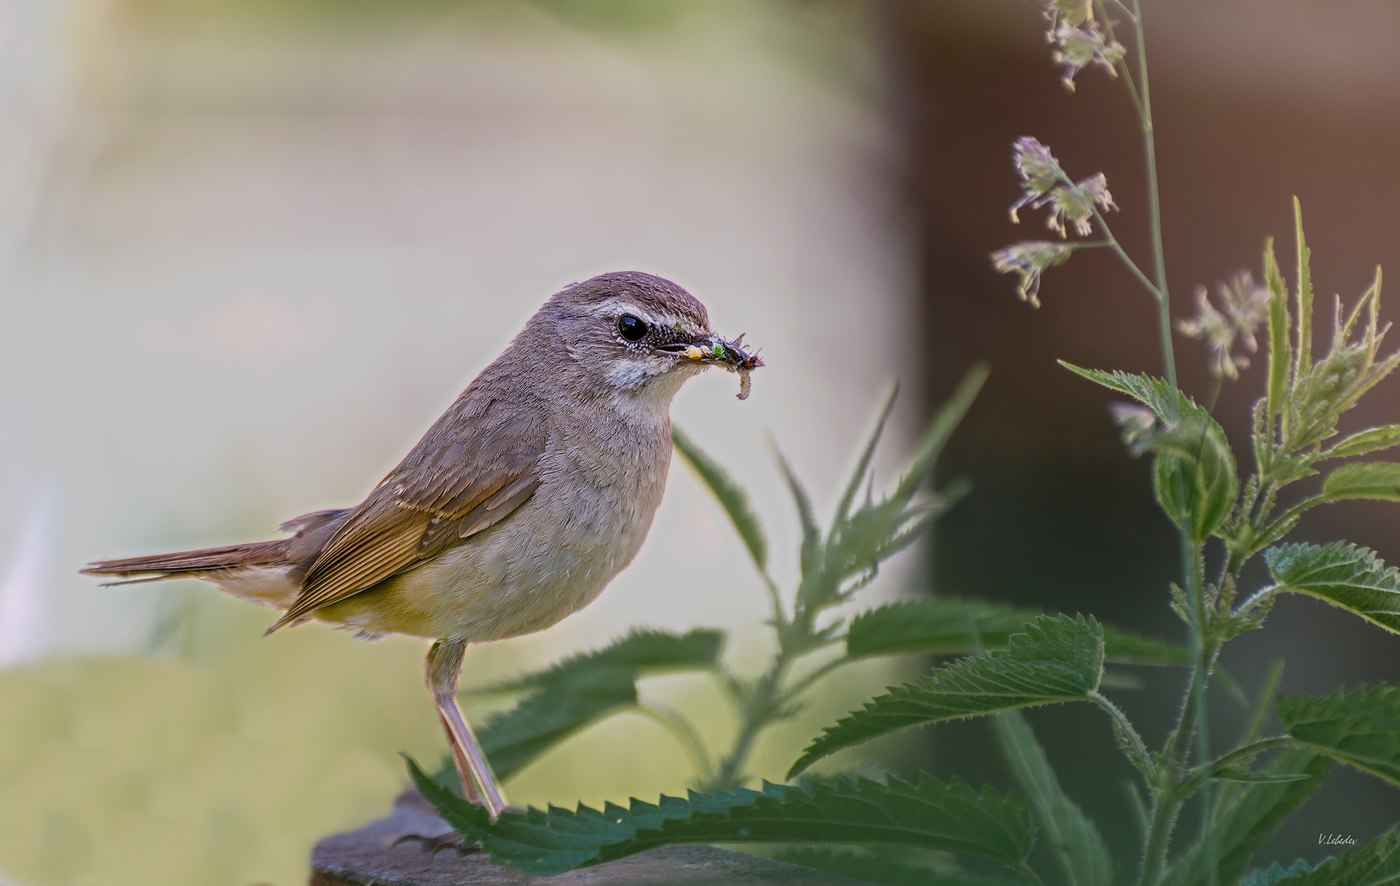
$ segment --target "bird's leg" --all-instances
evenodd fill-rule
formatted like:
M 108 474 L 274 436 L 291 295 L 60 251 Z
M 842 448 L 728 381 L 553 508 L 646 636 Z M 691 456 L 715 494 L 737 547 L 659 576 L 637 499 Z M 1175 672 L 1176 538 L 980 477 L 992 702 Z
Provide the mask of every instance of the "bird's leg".
M 462 783 L 464 799 L 486 807 L 494 822 L 506 808 L 506 801 L 496 782 L 494 775 L 474 735 L 462 715 L 456 701 L 456 691 L 462 661 L 467 645 L 463 640 L 440 640 L 433 644 L 428 654 L 426 664 L 427 684 L 448 737 L 454 761 Z

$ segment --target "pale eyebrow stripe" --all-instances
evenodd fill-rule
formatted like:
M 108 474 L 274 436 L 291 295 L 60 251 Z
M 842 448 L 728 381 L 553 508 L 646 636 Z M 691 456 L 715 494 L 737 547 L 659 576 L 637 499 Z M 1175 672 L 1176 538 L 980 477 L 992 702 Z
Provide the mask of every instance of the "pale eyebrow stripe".
M 696 327 L 684 318 L 674 314 L 656 315 L 652 314 L 640 308 L 633 302 L 618 298 L 614 298 L 603 302 L 596 306 L 589 312 L 591 316 L 606 317 L 619 313 L 631 313 L 653 326 L 660 326 L 666 328 L 671 328 L 679 324 L 683 330 L 695 331 Z

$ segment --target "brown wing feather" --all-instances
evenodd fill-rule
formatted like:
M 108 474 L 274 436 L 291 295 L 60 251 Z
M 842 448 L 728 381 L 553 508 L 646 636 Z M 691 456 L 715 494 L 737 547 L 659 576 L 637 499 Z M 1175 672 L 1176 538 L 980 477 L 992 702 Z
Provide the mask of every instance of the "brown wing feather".
M 509 402 L 469 389 L 407 456 L 345 520 L 309 568 L 296 602 L 269 632 L 302 619 L 316 609 L 344 600 L 425 561 L 500 521 L 529 498 L 539 484 L 539 463 L 546 446 L 546 433 L 538 410 L 516 401 Z

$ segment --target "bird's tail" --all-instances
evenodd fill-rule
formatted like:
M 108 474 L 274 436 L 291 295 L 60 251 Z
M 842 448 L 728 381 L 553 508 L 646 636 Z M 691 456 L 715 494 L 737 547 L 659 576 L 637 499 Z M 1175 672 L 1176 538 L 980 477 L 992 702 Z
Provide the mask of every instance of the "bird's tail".
M 116 581 L 106 582 L 103 586 L 145 582 L 184 577 L 215 579 L 221 573 L 226 574 L 232 571 L 286 565 L 286 550 L 289 540 L 282 539 L 143 556 L 94 561 L 80 571 L 87 575 L 119 577 Z
M 104 585 L 118 585 L 178 578 L 193 578 L 209 582 L 234 595 L 266 605 L 285 608 L 294 600 L 305 572 L 348 511 L 328 510 L 305 515 L 283 524 L 282 529 L 295 534 L 290 538 L 135 557 L 94 561 L 81 570 L 83 574 L 117 578 Z

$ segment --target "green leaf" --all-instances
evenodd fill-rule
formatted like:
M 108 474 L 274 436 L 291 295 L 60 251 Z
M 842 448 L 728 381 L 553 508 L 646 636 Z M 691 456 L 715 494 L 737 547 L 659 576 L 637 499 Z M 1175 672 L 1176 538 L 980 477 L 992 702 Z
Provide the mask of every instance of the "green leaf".
M 940 864 L 937 868 L 917 866 L 879 854 L 856 851 L 840 851 L 809 845 L 784 848 L 775 855 L 780 860 L 846 876 L 864 883 L 880 884 L 884 886 L 1022 886 L 1026 882 L 1023 878 L 980 873 L 974 874 L 949 862 Z
M 1379 350 L 1387 330 L 1380 326 L 1378 314 L 1380 279 L 1378 272 L 1375 282 L 1361 297 L 1345 320 L 1339 316 L 1330 351 L 1293 380 L 1287 415 L 1291 423 L 1283 441 L 1291 451 L 1301 453 L 1318 446 L 1335 434 L 1339 417 L 1354 406 L 1364 395 L 1400 365 L 1400 353 L 1381 356 Z
M 1400 424 L 1391 424 L 1361 431 L 1346 437 L 1319 456 L 1317 460 L 1346 457 L 1370 453 L 1400 446 Z
M 1263 771 L 1275 774 L 1302 774 L 1305 778 L 1283 782 L 1264 782 L 1239 786 L 1227 784 L 1226 789 L 1238 787 L 1236 791 L 1222 798 L 1220 808 L 1214 819 L 1214 872 L 1217 882 L 1230 883 L 1243 876 L 1254 854 L 1262 843 L 1276 831 L 1279 825 L 1316 791 L 1333 765 L 1331 760 L 1302 748 L 1290 748 L 1279 754 Z M 1162 882 L 1166 886 L 1196 886 L 1209 880 L 1208 861 L 1202 843 L 1196 841 L 1171 866 Z
M 987 375 L 986 367 L 974 366 L 933 418 L 908 466 L 889 495 L 877 501 L 870 500 L 851 512 L 851 503 L 867 471 L 875 443 L 888 412 L 888 403 L 841 501 L 819 558 L 813 558 L 815 567 L 804 571 L 797 593 L 798 620 L 806 614 L 841 601 L 874 578 L 882 561 L 916 541 L 936 517 L 943 513 L 955 497 L 952 493 L 936 496 L 930 501 L 913 503 L 916 494 L 932 472 L 933 465 L 959 421 L 971 405 Z
M 1120 370 L 1109 371 L 1086 369 L 1060 359 L 1059 365 L 1088 380 L 1138 401 L 1152 410 L 1159 420 L 1166 424 L 1174 424 L 1192 405 L 1188 398 L 1162 380 L 1144 375 L 1125 372 Z
M 1235 459 L 1223 429 L 1202 408 L 1190 403 L 1181 419 L 1151 441 L 1150 447 L 1156 454 L 1153 471 L 1154 491 L 1159 504 L 1172 522 L 1199 544 L 1216 532 L 1228 518 L 1239 495 L 1239 485 Z
M 532 693 L 507 712 L 491 717 L 479 731 L 479 740 L 499 779 L 508 779 L 550 748 L 594 722 L 616 711 L 634 706 L 637 700 L 634 671 L 624 668 L 604 666 L 583 671 L 570 679 L 568 692 L 556 688 Z
M 1103 631 L 1093 618 L 1061 616 L 1043 616 L 1026 626 L 1025 632 L 1011 636 L 1007 649 L 954 661 L 913 682 L 896 687 L 827 729 L 811 743 L 790 770 L 789 777 L 809 767 L 815 761 L 850 746 L 911 727 L 1037 705 L 1083 700 L 1097 690 L 1103 671 Z
M 1214 780 L 1238 783 L 1256 784 L 1279 783 L 1306 780 L 1309 776 L 1297 773 L 1275 773 L 1235 768 L 1218 769 L 1210 774 Z
M 694 629 L 684 634 L 646 629 L 635 629 L 601 649 L 570 656 L 544 669 L 505 682 L 472 689 L 473 694 L 483 694 L 557 688 L 566 692 L 577 676 L 595 668 L 605 667 L 624 668 L 636 674 L 711 667 L 717 663 L 725 641 L 724 632 L 714 629 Z
M 930 597 L 892 603 L 857 614 L 849 626 L 846 638 L 848 656 L 854 658 L 915 653 L 940 655 L 965 654 L 1004 647 L 1012 636 L 1044 613 L 1033 610 L 1018 609 L 986 601 L 944 597 Z M 1103 627 L 1105 659 L 1117 663 L 1151 665 L 1184 665 L 1190 662 L 1189 650 L 1123 630 Z
M 480 842 L 495 863 L 512 866 L 528 874 L 547 876 L 616 859 L 659 846 L 682 843 L 815 842 L 825 845 L 890 845 L 978 856 L 1015 868 L 1023 865 L 1034 841 L 1034 822 L 1030 810 L 1018 797 L 984 788 L 979 792 L 958 779 L 945 783 L 923 773 L 912 783 L 893 778 L 883 784 L 864 779 L 839 778 L 808 781 L 796 787 L 764 783 L 762 790 L 737 789 L 731 792 L 691 793 L 685 798 L 663 796 L 656 805 L 632 799 L 627 808 L 608 803 L 601 811 L 580 805 L 574 812 L 552 806 L 549 810 L 507 811 L 493 824 L 484 808 L 466 802 L 431 781 L 410 759 L 408 768 L 417 787 L 451 825 L 469 839 Z
M 835 520 L 838 524 L 849 514 L 851 506 L 861 486 L 865 483 L 872 459 L 898 394 L 898 384 L 892 386 L 879 412 L 874 426 L 858 458 L 857 463 L 838 502 L 835 514 Z
M 1162 380 L 1143 375 L 1116 371 L 1088 370 L 1060 360 L 1061 365 L 1080 376 L 1141 402 L 1153 411 L 1164 428 L 1146 437 L 1144 448 L 1154 451 L 1154 492 L 1159 504 L 1172 522 L 1199 544 L 1224 525 L 1239 495 L 1239 483 L 1235 459 L 1224 431 L 1208 412 Z
M 1120 664 L 1178 666 L 1190 664 L 1191 654 L 1189 649 L 1117 628 L 1104 627 L 1105 660 Z M 1224 671 L 1217 671 L 1218 678 Z
M 1395 740 L 1400 734 L 1400 687 L 1383 685 L 1337 692 L 1323 697 L 1283 697 L 1278 700 L 1276 709 L 1287 733 L 1297 742 L 1316 752 L 1394 784 L 1400 787 L 1400 743 Z
M 1296 312 L 1298 319 L 1296 357 L 1294 369 L 1294 378 L 1301 377 L 1311 365 L 1311 322 L 1313 314 L 1313 291 L 1310 268 L 1310 251 L 1306 245 L 1302 221 L 1300 200 L 1295 196 L 1293 201 L 1295 220 L 1295 226 L 1297 273 L 1298 277 Z
M 941 406 L 921 439 L 909 466 L 899 479 L 889 500 L 899 503 L 901 508 L 909 502 L 931 473 L 935 462 L 945 447 L 952 434 L 972 405 L 989 374 L 988 367 L 978 363 L 968 370 L 953 393 Z
M 1322 492 L 1323 498 L 1330 501 L 1349 499 L 1373 499 L 1400 501 L 1400 463 L 1386 462 L 1361 462 L 1341 465 L 1328 474 L 1323 481 Z
M 856 615 L 849 626 L 846 638 L 848 656 L 855 658 L 913 653 L 932 654 L 966 654 L 1004 645 L 1011 635 L 1020 631 L 1039 614 L 1010 608 L 989 602 L 941 597 L 894 602 Z
M 1400 829 L 1392 828 L 1372 842 L 1338 857 L 1329 859 L 1319 864 L 1310 872 L 1286 882 L 1291 886 L 1381 886 L 1385 884 L 1394 884 L 1400 877 Z
M 747 494 L 729 475 L 678 428 L 672 427 L 672 437 L 676 450 L 698 475 L 721 505 L 743 541 L 752 559 L 762 573 L 766 574 L 767 554 L 767 541 L 761 526 L 750 505 Z
M 725 638 L 720 631 L 698 629 L 682 635 L 653 631 L 635 631 L 601 650 L 574 656 L 536 673 L 480 690 L 485 692 L 526 691 L 531 693 L 509 710 L 489 718 L 478 734 L 498 778 L 507 779 L 546 751 L 597 720 L 637 704 L 636 681 L 650 673 L 715 666 Z
M 786 457 L 775 447 L 774 451 L 784 477 L 788 485 L 798 513 L 802 532 L 802 538 L 800 550 L 800 562 L 801 574 L 805 576 L 818 568 L 821 554 L 821 530 L 816 520 L 810 498 L 805 488 L 797 477 Z
M 1263 557 L 1280 591 L 1309 595 L 1344 609 L 1392 632 L 1400 633 L 1400 572 L 1385 565 L 1371 550 L 1348 543 L 1337 542 L 1324 546 L 1305 544 L 1287 544 L 1268 549 Z
M 994 723 L 1003 753 L 1018 783 L 1029 799 L 1067 882 L 1071 884 L 1107 884 L 1113 881 L 1115 866 L 1105 841 L 1091 819 L 1065 793 L 1033 731 L 1019 711 L 1007 711 L 996 717 Z
M 1266 240 L 1263 257 L 1266 288 L 1271 294 L 1268 317 L 1268 348 L 1269 370 L 1266 399 L 1269 431 L 1273 432 L 1273 418 L 1285 414 L 1289 383 L 1289 367 L 1292 354 L 1290 342 L 1290 318 L 1288 308 L 1288 294 L 1274 251 L 1273 238 Z

